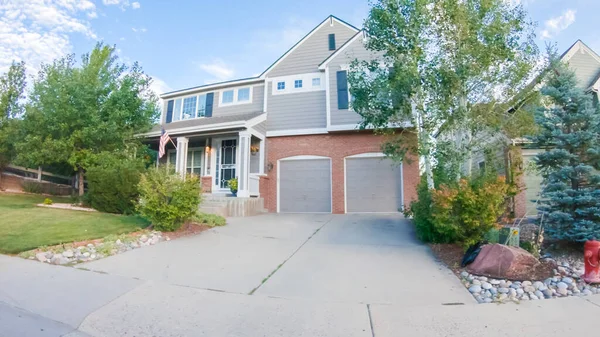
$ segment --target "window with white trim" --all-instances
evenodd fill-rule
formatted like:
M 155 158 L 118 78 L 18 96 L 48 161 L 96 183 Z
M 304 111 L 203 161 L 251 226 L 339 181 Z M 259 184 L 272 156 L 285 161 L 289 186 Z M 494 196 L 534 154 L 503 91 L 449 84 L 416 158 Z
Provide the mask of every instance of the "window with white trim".
M 197 101 L 197 96 L 190 96 L 192 97 L 187 97 L 183 99 L 182 119 L 187 119 L 194 118 L 195 116 Z
M 219 105 L 222 106 L 241 104 L 252 103 L 252 87 L 250 86 L 248 87 L 244 87 L 229 89 L 222 91 L 220 96 Z
M 235 102 L 234 101 L 234 90 L 226 90 L 228 91 L 223 91 L 222 94 L 221 103 L 226 104 Z
M 197 112 L 196 117 L 204 117 L 206 112 L 206 94 L 204 94 L 198 96 Z
M 313 78 L 312 81 L 312 85 L 313 87 L 317 87 L 321 85 L 321 79 L 319 78 Z
M 187 157 L 186 170 L 187 173 L 191 173 L 201 177 L 202 173 L 202 165 L 204 161 L 204 150 L 201 148 L 196 148 L 192 149 L 188 149 Z M 167 160 L 167 165 L 175 167 L 176 163 L 176 157 L 177 155 L 176 150 L 169 150 Z
M 301 80 L 295 80 L 294 83 L 294 88 L 302 88 L 303 81 Z
M 277 82 L 277 90 L 285 90 L 285 82 L 281 81 L 283 82 Z
M 250 99 L 250 88 L 243 88 L 238 90 L 238 94 L 237 99 L 238 102 L 242 102 L 249 101 Z

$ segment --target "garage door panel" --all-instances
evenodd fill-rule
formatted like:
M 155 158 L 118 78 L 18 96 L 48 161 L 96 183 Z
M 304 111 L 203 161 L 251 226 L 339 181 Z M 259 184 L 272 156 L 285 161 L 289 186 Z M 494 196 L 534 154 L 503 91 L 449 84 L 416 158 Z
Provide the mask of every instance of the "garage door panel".
M 401 167 L 389 159 L 383 158 L 346 158 L 346 200 L 347 212 L 398 212 L 402 205 L 402 189 L 401 178 L 402 172 Z
M 331 212 L 331 165 L 329 159 L 304 159 L 300 160 L 284 160 L 280 162 L 279 185 L 280 212 Z

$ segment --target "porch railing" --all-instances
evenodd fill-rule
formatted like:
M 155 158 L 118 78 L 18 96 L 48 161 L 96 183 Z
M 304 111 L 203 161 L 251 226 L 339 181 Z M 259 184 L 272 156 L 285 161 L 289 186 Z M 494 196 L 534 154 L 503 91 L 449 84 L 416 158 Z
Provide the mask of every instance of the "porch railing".
M 249 192 L 250 196 L 258 197 L 260 196 L 259 189 L 260 176 L 254 174 L 250 174 L 249 177 Z

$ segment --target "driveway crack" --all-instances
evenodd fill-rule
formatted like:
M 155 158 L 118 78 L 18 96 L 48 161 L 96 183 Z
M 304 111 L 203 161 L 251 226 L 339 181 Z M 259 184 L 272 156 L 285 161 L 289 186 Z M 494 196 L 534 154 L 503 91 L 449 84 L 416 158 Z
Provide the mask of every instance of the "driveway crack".
M 280 264 L 266 277 L 262 280 L 260 284 L 249 292 L 248 295 L 252 295 L 263 285 L 289 260 L 311 239 L 326 225 L 330 222 L 332 221 L 333 217 L 330 217 L 327 221 L 323 223 L 323 225 L 316 229 L 298 248 L 288 257 Z
M 366 304 L 368 315 L 369 321 L 372 337 L 375 337 L 375 335 L 373 323 L 371 311 L 370 306 L 370 304 Z

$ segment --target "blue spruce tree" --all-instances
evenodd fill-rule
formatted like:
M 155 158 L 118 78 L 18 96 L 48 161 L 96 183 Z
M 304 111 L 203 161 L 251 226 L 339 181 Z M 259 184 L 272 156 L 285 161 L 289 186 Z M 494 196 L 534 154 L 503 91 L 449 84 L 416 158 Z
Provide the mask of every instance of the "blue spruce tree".
M 585 241 L 593 238 L 600 239 L 600 176 L 597 170 L 600 169 L 600 110 L 594 106 L 592 95 L 580 88 L 574 72 L 558 59 L 553 56 L 542 93 L 544 97 L 545 107 L 540 107 L 536 113 L 536 121 L 540 128 L 539 134 L 533 138 L 534 142 L 545 151 L 537 155 L 536 163 L 544 179 L 540 210 L 543 214 L 546 234 L 555 239 L 573 241 Z

